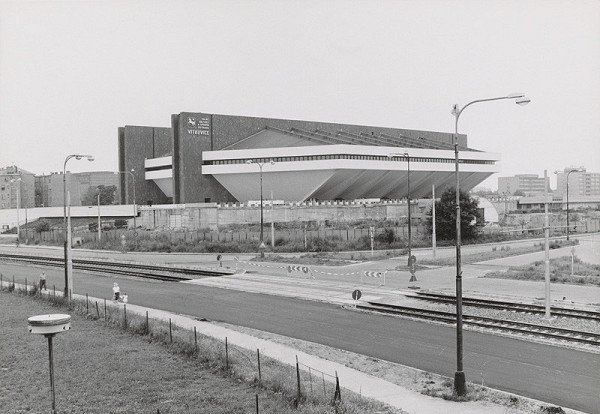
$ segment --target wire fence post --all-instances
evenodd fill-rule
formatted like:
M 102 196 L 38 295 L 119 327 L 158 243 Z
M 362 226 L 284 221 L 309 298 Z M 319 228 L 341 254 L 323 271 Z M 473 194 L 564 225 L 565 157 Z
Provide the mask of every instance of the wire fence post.
M 25 278 L 25 290 L 27 296 L 28 294 L 28 287 L 27 278 Z
M 198 349 L 197 336 L 197 330 L 195 325 L 194 328 L 194 337 L 195 349 L 196 353 L 198 353 Z
M 106 298 L 104 298 L 104 320 L 106 323 L 107 319 L 107 305 Z
M 324 373 L 322 373 L 323 389 L 324 394 L 324 398 L 326 398 L 326 386 L 324 377 Z
M 300 403 L 301 397 L 301 383 L 299 367 L 298 357 L 296 354 L 296 363 L 297 383 L 297 399 L 298 403 Z
M 124 315 L 124 327 L 126 330 L 127 326 L 127 318 L 126 305 L 125 303 L 123 307 Z
M 229 367 L 228 350 L 228 339 L 226 336 L 225 341 L 225 345 L 226 363 L 226 367 L 227 371 L 229 371 Z
M 337 372 L 337 370 L 335 374 L 336 380 L 336 386 L 334 396 L 334 400 L 333 398 L 334 403 L 339 402 L 341 402 L 341 392 L 339 382 L 339 378 Z
M 56 289 L 54 284 L 53 287 L 53 291 L 54 299 L 54 303 L 56 300 Z
M 86 293 L 86 313 L 89 313 L 89 303 L 88 299 L 89 299 L 88 293 Z
M 146 312 L 146 323 L 145 330 L 146 334 L 149 334 L 149 317 L 147 309 Z
M 170 340 L 171 344 L 173 342 L 172 333 L 172 321 L 170 317 L 169 319 L 169 328 Z
M 311 368 L 309 367 L 308 366 L 309 370 L 309 376 L 310 386 L 311 396 L 313 392 L 312 379 Z
M 96 300 L 95 303 L 97 314 L 98 319 L 100 318 L 99 307 L 98 308 L 98 303 Z
M 261 380 L 261 371 L 260 356 L 260 352 L 258 348 L 257 349 L 257 358 L 258 364 L 257 362 L 258 367 L 259 383 Z
M 256 399 L 255 398 L 256 403 L 256 414 L 259 414 L 259 409 L 258 394 L 257 393 L 255 397 Z

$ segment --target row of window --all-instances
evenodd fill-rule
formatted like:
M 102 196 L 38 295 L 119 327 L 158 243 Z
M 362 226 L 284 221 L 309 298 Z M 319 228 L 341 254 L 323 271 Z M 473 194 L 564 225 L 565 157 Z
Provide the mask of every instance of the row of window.
M 336 154 L 332 155 L 297 156 L 287 157 L 260 158 L 248 160 L 244 159 L 218 160 L 205 162 L 206 165 L 216 165 L 239 164 L 243 164 L 249 161 L 256 163 L 268 163 L 272 161 L 276 163 L 285 162 L 310 161 L 317 160 L 335 160 L 339 159 L 350 160 L 364 160 L 387 161 L 400 161 L 405 162 L 408 160 L 404 157 L 395 157 L 391 159 L 386 156 L 354 155 L 349 154 Z M 447 163 L 453 163 L 456 161 L 452 158 L 411 157 L 410 157 L 411 162 Z M 460 160 L 460 164 L 487 164 L 492 165 L 496 162 L 487 160 Z

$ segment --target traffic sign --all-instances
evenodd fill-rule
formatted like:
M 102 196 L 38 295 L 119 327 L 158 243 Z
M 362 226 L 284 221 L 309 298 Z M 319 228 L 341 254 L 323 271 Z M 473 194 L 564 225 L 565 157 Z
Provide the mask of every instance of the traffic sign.
M 355 300 L 359 300 L 362 295 L 361 291 L 357 289 L 352 292 L 352 298 Z

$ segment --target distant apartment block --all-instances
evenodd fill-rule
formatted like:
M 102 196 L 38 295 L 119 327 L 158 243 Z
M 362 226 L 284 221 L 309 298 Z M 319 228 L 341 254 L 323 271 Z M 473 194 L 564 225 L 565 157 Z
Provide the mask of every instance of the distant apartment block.
M 98 171 L 100 172 L 66 173 L 66 186 L 67 190 L 70 194 L 70 206 L 81 206 L 83 199 L 90 188 L 95 188 L 101 185 L 117 187 L 115 202 L 118 201 L 119 190 L 119 175 L 109 171 Z M 64 206 L 64 195 L 63 172 L 54 172 L 47 175 L 40 175 L 35 177 L 35 192 L 36 196 L 35 201 L 37 207 L 51 207 Z
M 566 196 L 567 188 L 567 178 L 568 176 L 569 192 L 569 197 L 582 196 L 600 196 L 600 173 L 588 173 L 585 167 L 565 167 L 563 171 L 557 172 L 557 188 L 556 192 Z
M 544 179 L 535 174 L 519 174 L 512 177 L 498 177 L 498 193 L 512 195 L 519 191 L 528 196 L 531 195 L 543 194 L 547 186 L 549 190 L 549 178 Z
M 34 174 L 28 171 L 21 169 L 16 166 L 11 166 L 0 169 L 0 209 L 6 209 L 27 208 L 34 207 Z

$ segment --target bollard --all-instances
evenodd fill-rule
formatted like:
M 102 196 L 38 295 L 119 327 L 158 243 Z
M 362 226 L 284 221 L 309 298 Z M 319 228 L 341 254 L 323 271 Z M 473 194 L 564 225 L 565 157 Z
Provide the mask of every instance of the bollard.
M 324 373 L 322 373 L 323 388 L 324 394 L 324 398 L 326 398 L 326 386 L 324 377 Z
M 169 328 L 170 340 L 171 344 L 173 342 L 172 335 L 172 322 L 170 317 L 169 319 Z
M 86 314 L 89 313 L 89 300 L 88 293 L 86 293 Z
M 97 300 L 95 303 L 97 314 L 98 320 L 100 317 L 98 304 Z
M 107 307 L 106 298 L 104 298 L 104 320 L 106 323 L 107 319 Z
M 27 296 L 28 294 L 28 287 L 27 278 L 25 278 L 25 290 Z
M 259 414 L 259 409 L 258 394 L 256 394 L 256 414 Z
M 127 326 L 127 318 L 126 305 L 125 303 L 123 307 L 124 315 L 124 327 L 126 330 Z
M 149 322 L 148 311 L 146 311 L 146 334 L 149 334 Z
M 56 290 L 55 285 L 53 285 L 54 301 L 55 303 L 56 299 Z

